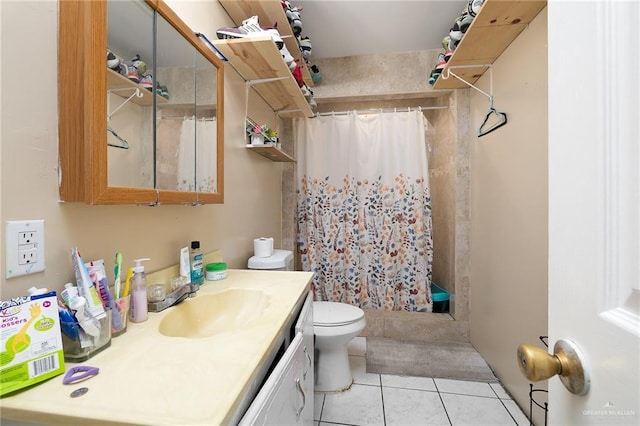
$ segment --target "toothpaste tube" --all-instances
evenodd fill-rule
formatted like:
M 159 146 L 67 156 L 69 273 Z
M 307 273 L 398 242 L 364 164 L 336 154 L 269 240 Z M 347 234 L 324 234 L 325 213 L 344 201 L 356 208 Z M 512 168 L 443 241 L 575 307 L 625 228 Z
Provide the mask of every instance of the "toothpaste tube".
M 190 260 L 189 247 L 185 247 L 180 250 L 180 260 L 179 267 L 180 267 L 179 271 L 180 275 L 186 278 L 186 282 L 187 284 L 191 282 L 191 271 Z
M 77 283 L 79 295 L 85 298 L 88 311 L 95 317 L 99 319 L 104 318 L 106 314 L 100 298 L 95 287 L 93 285 L 86 267 L 76 247 L 72 247 L 71 252 L 72 262 Z
M 89 266 L 89 275 L 95 286 L 102 301 L 104 308 L 109 308 L 113 311 L 111 316 L 113 329 L 118 330 L 122 329 L 122 321 L 121 317 L 118 313 L 118 310 L 112 295 L 109 289 L 104 266 L 104 262 L 101 258 L 100 260 L 91 262 L 91 266 Z

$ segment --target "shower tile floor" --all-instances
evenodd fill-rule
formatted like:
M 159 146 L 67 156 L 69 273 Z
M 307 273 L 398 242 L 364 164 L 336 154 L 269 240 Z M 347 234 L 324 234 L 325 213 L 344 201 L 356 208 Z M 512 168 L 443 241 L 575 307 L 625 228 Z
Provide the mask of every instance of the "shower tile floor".
M 435 425 L 440 426 L 453 425 L 487 426 L 510 425 L 529 425 L 528 419 L 499 383 L 488 383 L 432 378 L 366 373 L 366 338 L 357 336 L 349 345 L 349 354 L 354 383 L 349 390 L 341 393 L 327 393 L 315 392 L 314 397 L 314 426 L 343 425 L 363 426 L 378 425 L 386 426 Z

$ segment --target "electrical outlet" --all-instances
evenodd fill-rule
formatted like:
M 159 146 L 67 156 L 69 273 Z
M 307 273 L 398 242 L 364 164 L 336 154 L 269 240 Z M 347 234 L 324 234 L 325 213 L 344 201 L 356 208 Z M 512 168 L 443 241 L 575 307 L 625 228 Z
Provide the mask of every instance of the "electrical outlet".
M 30 248 L 26 249 L 18 249 L 18 264 L 23 265 L 36 264 L 38 257 L 37 248 Z
M 27 232 L 19 232 L 18 237 L 18 245 L 20 246 L 33 245 L 36 234 L 36 232 L 34 231 L 29 231 Z
M 7 279 L 19 276 L 45 271 L 44 241 L 44 220 L 26 220 L 24 221 L 7 221 L 5 236 L 6 270 L 5 275 Z

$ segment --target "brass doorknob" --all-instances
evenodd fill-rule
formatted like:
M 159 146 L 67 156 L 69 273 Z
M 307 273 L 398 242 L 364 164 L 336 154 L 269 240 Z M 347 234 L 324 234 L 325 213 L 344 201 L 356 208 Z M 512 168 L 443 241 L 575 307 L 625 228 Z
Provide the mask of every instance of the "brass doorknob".
M 518 364 L 521 372 L 528 380 L 535 382 L 548 379 L 558 374 L 561 381 L 570 392 L 580 395 L 585 395 L 588 391 L 590 383 L 590 379 L 585 356 L 574 342 L 563 339 L 559 339 L 554 346 L 554 354 L 550 354 L 544 349 L 527 344 L 520 344 L 517 351 Z

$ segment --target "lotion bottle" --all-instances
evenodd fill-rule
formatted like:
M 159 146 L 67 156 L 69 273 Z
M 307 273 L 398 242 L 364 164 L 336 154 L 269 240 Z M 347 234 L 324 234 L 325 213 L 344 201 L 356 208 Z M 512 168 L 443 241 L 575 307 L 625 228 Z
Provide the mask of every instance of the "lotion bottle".
M 150 260 L 149 258 L 134 259 L 133 276 L 131 279 L 131 311 L 130 320 L 133 322 L 142 322 L 148 320 L 147 292 L 146 279 L 144 270 L 144 266 L 142 266 L 141 261 Z

